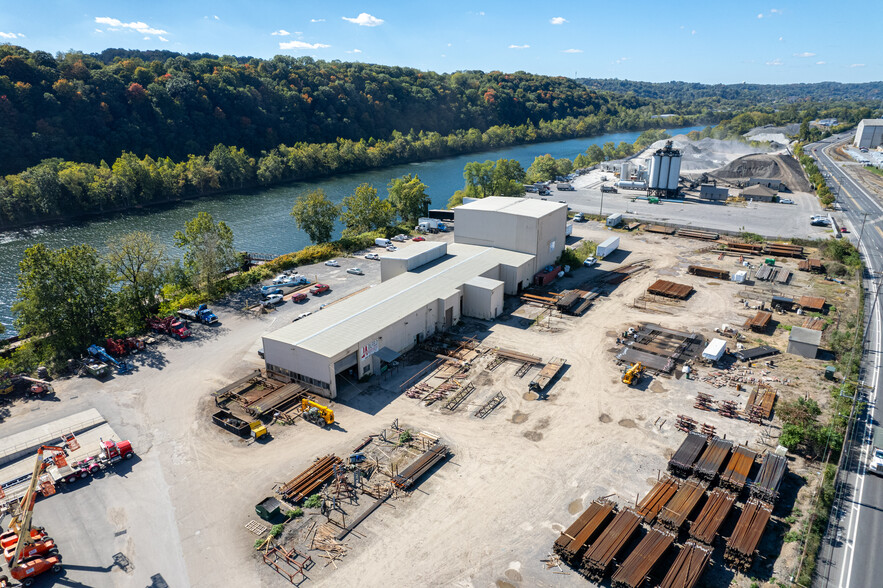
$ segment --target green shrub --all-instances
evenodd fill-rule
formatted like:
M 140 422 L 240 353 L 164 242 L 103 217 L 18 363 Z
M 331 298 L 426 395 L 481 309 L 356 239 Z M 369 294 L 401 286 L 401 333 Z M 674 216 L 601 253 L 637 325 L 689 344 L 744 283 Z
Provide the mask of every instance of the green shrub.
M 292 510 L 290 510 L 286 513 L 286 517 L 290 519 L 297 518 L 303 516 L 303 510 L 300 508 L 296 508 Z
M 305 500 L 304 505 L 305 508 L 318 508 L 322 503 L 322 498 L 321 494 L 317 493 L 317 494 L 312 495 Z
M 269 532 L 270 537 L 276 537 L 282 533 L 284 529 L 284 524 L 275 524 L 271 529 L 270 534 Z
M 399 443 L 402 444 L 406 443 L 412 440 L 412 435 L 410 431 L 409 430 L 405 430 L 400 434 L 399 439 Z

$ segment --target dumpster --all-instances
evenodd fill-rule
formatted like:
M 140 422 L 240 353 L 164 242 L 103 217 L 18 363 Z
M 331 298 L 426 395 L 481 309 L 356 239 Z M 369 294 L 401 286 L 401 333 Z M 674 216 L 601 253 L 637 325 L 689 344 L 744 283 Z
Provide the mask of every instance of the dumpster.
M 258 516 L 264 520 L 269 521 L 281 515 L 281 511 L 282 505 L 280 501 L 272 497 L 268 497 L 255 506 L 255 511 Z

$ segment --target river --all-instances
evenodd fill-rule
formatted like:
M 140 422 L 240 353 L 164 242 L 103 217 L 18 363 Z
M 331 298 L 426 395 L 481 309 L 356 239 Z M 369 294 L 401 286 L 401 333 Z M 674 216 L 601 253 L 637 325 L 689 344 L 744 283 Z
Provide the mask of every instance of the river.
M 177 255 L 172 234 L 201 211 L 209 212 L 216 221 L 223 220 L 233 228 L 236 250 L 280 254 L 298 250 L 309 244 L 308 236 L 297 228 L 289 213 L 296 197 L 321 187 L 332 201 L 339 202 L 359 185 L 366 182 L 377 188 L 380 196 L 385 197 L 388 180 L 408 174 L 417 174 L 426 185 L 431 199 L 431 208 L 444 208 L 450 196 L 464 185 L 463 170 L 468 162 L 505 158 L 518 160 L 526 170 L 536 156 L 548 153 L 557 158 L 574 158 L 593 144 L 601 145 L 607 142 L 634 142 L 641 132 L 624 132 L 593 137 L 519 146 L 344 175 L 308 182 L 293 183 L 267 189 L 191 200 L 168 206 L 160 206 L 116 214 L 76 223 L 33 227 L 25 230 L 0 233 L 0 321 L 6 328 L 5 337 L 14 334 L 11 307 L 16 298 L 18 265 L 26 248 L 41 242 L 52 248 L 86 243 L 103 252 L 107 241 L 136 229 L 151 232 L 167 245 L 169 254 Z M 671 135 L 704 128 L 699 126 L 669 130 Z

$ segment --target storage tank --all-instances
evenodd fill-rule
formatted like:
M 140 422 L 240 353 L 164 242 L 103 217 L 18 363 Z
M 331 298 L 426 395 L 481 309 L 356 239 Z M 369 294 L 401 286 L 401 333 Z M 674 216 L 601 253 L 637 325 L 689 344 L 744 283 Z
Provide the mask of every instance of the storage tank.
M 679 176 L 681 160 L 680 152 L 675 152 L 676 154 L 669 157 L 670 165 L 668 184 L 667 188 L 670 190 L 677 191 L 679 182 Z
M 657 186 L 654 188 L 661 190 L 666 190 L 668 180 L 670 164 L 670 158 L 665 156 L 660 156 L 660 171 Z M 650 186 L 651 190 L 655 187 Z
M 651 159 L 650 166 L 649 180 L 648 185 L 655 188 L 658 184 L 660 165 L 661 155 L 654 154 Z
M 623 162 L 620 167 L 620 179 L 624 181 L 630 179 L 630 167 L 628 162 Z
M 667 141 L 664 147 L 658 150 L 653 154 L 651 164 L 650 179 L 648 187 L 650 191 L 662 196 L 672 196 L 677 194 L 681 160 L 681 153 L 672 147 L 672 141 Z

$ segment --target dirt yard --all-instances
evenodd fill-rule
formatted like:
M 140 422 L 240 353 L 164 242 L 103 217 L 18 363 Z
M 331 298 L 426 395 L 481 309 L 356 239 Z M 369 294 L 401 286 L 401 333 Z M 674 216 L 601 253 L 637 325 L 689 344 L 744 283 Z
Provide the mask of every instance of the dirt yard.
M 688 275 L 688 264 L 738 271 L 738 259 L 707 251 L 710 243 L 647 233 L 622 233 L 621 250 L 591 269 L 581 268 L 552 286 L 555 293 L 585 283 L 617 267 L 645 260 L 648 268 L 632 275 L 580 317 L 559 316 L 509 298 L 503 319 L 495 323 L 466 319 L 453 335 L 477 338 L 483 348 L 503 347 L 549 359 L 562 356 L 568 363 L 544 395 L 527 389 L 538 368 L 519 378 L 512 361 L 488 371 L 489 352 L 475 361 L 467 374 L 476 389 L 454 412 L 407 396 L 408 382 L 435 358 L 421 351 L 403 356 L 400 370 L 342 390 L 333 406 L 337 423 L 325 430 L 303 420 L 292 426 L 270 425 L 271 441 L 248 443 L 211 424 L 212 393 L 258 365 L 254 351 L 258 337 L 288 321 L 278 316 L 256 317 L 231 310 L 220 314 L 224 326 L 193 341 L 163 345 L 130 376 L 115 377 L 102 385 L 86 378 L 58 383 L 59 404 L 15 404 L 3 426 L 13 428 L 82 406 L 96 406 L 122 436 L 131 439 L 144 465 L 156 479 L 140 491 L 161 517 L 168 517 L 166 548 L 180 549 L 182 564 L 165 561 L 137 528 L 146 524 L 129 514 L 129 553 L 138 583 L 163 570 L 169 585 L 207 586 L 250 584 L 285 586 L 289 582 L 261 562 L 246 524 L 257 519 L 253 506 L 322 455 L 348 456 L 363 439 L 398 420 L 400 428 L 437 435 L 451 449 L 451 456 L 408 492 L 399 494 L 377 509 L 345 540 L 347 554 L 331 563 L 317 554 L 303 586 L 412 586 L 431 585 L 520 587 L 588 585 L 577 573 L 555 574 L 543 564 L 555 539 L 594 498 L 608 496 L 625 508 L 650 489 L 685 436 L 673 426 L 680 414 L 714 426 L 718 435 L 761 451 L 775 449 L 778 423 L 751 424 L 692 407 L 699 391 L 744 406 L 748 391 L 701 381 L 712 369 L 697 366 L 693 376 L 653 376 L 634 388 L 621 384 L 621 367 L 614 362 L 617 337 L 628 328 L 649 322 L 710 337 L 725 323 L 738 329 L 754 312 L 742 300 L 766 300 L 773 294 L 797 297 L 812 288 L 837 308 L 828 315 L 836 325 L 840 311 L 855 305 L 854 290 L 796 270 L 796 260 L 776 260 L 795 272 L 790 285 L 740 284 Z M 789 478 L 764 539 L 764 558 L 751 572 L 757 578 L 788 580 L 799 556 L 783 539 L 792 505 L 808 496 L 816 475 L 800 461 L 789 458 Z M 751 377 L 770 377 L 781 399 L 809 395 L 824 403 L 828 388 L 821 376 L 826 361 L 778 355 L 774 367 L 751 366 Z M 658 277 L 691 285 L 696 290 L 686 302 L 636 302 Z M 750 585 L 749 579 L 717 564 L 704 580 L 707 585 Z M 766 335 L 744 331 L 746 348 L 762 342 L 785 350 L 788 332 L 776 327 Z M 67 574 L 90 586 L 130 585 L 134 580 L 115 571 L 105 576 Z M 594 222 L 575 226 L 575 236 L 599 242 L 611 234 Z M 282 538 L 296 538 L 313 521 L 325 521 L 313 508 Z M 472 415 L 499 391 L 506 400 L 483 420 Z M 119 517 L 119 511 L 89 501 L 96 517 Z M 780 325 L 802 324 L 803 316 L 774 314 Z M 65 563 L 77 564 L 77 553 L 65 555 Z M 76 492 L 101 492 L 100 483 Z M 44 523 L 63 527 L 63 517 Z M 374 500 L 363 495 L 362 508 Z

